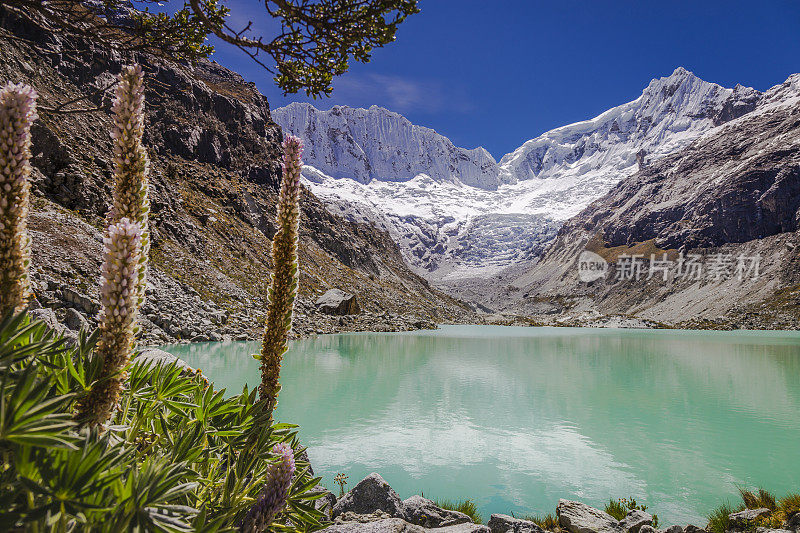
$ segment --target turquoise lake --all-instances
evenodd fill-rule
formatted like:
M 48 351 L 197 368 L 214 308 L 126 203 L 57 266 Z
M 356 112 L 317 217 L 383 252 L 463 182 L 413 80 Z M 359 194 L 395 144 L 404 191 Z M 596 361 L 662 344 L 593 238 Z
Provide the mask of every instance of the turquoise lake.
M 338 494 L 332 478 L 341 471 L 349 476 L 349 488 L 372 471 L 379 472 L 403 498 L 421 493 L 430 498 L 474 499 L 486 521 L 491 513 L 553 513 L 559 498 L 577 499 L 602 508 L 609 498 L 634 497 L 660 516 L 662 524 L 705 524 L 705 514 L 727 499 L 736 500 L 737 486 L 763 486 L 779 494 L 800 490 L 800 332 L 723 332 L 481 326 L 445 326 L 438 330 L 406 333 L 364 333 L 329 335 L 293 342 L 283 364 L 277 419 L 302 425 L 300 434 L 322 483 Z M 202 370 L 220 388 L 239 393 L 245 382 L 254 388 L 260 380 L 257 362 L 249 354 L 259 351 L 259 343 L 234 342 L 168 346 L 164 348 Z

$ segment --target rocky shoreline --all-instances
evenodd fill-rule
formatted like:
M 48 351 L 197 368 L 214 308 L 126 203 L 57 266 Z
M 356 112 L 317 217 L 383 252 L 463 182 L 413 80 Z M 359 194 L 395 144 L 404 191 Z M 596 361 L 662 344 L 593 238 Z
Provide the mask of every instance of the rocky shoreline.
M 331 493 L 327 493 L 321 504 L 332 523 L 321 531 L 328 533 L 544 533 L 548 530 L 552 533 L 708 533 L 704 528 L 694 525 L 673 525 L 658 529 L 653 525 L 658 523 L 651 514 L 639 509 L 630 510 L 622 520 L 618 520 L 606 513 L 580 502 L 560 499 L 555 510 L 556 522 L 546 530 L 536 522 L 502 514 L 492 514 L 486 525 L 476 523 L 466 514 L 438 507 L 433 501 L 418 495 L 403 500 L 379 474 L 373 473 L 362 480 L 346 494 L 338 499 Z M 748 509 L 729 515 L 731 528 L 727 533 L 742 533 L 749 530 L 758 533 L 800 533 L 800 512 L 793 515 L 782 524 L 783 530 L 753 526 L 756 520 L 771 513 L 769 509 Z

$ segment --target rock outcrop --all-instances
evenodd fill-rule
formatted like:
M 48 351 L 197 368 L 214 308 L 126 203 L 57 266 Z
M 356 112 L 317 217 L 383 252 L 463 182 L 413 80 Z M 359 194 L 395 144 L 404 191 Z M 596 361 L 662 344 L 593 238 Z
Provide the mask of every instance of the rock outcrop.
M 492 514 L 487 525 L 493 533 L 544 533 L 544 530 L 534 522 L 529 521 L 502 514 Z
M 443 509 L 435 505 L 434 502 L 418 495 L 415 495 L 410 497 L 402 502 L 403 514 L 403 518 L 407 521 L 420 526 L 428 528 L 440 528 L 463 523 L 471 523 L 471 519 L 465 514 L 455 511 Z
M 332 510 L 332 517 L 335 518 L 346 512 L 350 512 L 361 515 L 382 511 L 392 517 L 404 517 L 403 502 L 398 495 L 379 474 L 373 473 L 362 480 L 351 490 L 337 501 Z
M 558 301 L 565 305 L 564 315 L 572 308 L 604 314 L 620 314 L 690 327 L 762 328 L 775 329 L 800 327 L 800 309 L 796 304 L 800 286 L 799 262 L 800 230 L 800 73 L 759 96 L 757 104 L 747 113 L 703 134 L 686 148 L 653 161 L 619 184 L 561 227 L 556 238 L 540 260 L 512 279 L 516 303 L 509 306 L 523 314 L 534 301 Z M 579 279 L 577 261 L 583 250 L 598 254 L 610 267 L 605 277 L 589 282 Z M 619 260 L 637 255 L 642 274 L 620 279 Z M 679 272 L 678 259 L 698 255 L 702 271 L 698 276 Z M 741 258 L 750 258 L 744 269 L 759 261 L 758 271 L 736 272 Z M 669 268 L 650 275 L 651 255 Z M 714 267 L 715 257 L 721 266 Z
M 124 63 L 139 62 L 146 72 L 146 108 L 145 145 L 151 160 L 150 190 L 152 243 L 146 304 L 142 310 L 143 341 L 149 343 L 258 338 L 266 305 L 266 285 L 270 275 L 270 249 L 280 173 L 281 129 L 272 120 L 267 99 L 241 77 L 215 63 L 201 60 L 196 66 L 170 63 L 142 53 L 122 54 L 98 47 L 88 39 L 64 38 L 50 28 L 0 7 L 0 80 L 30 83 L 39 93 L 40 118 L 33 126 L 32 210 L 29 225 L 32 236 L 32 281 L 39 303 L 56 311 L 58 320 L 66 319 L 66 309 L 76 310 L 92 324 L 99 308 L 98 281 L 104 220 L 109 205 L 113 167 L 109 131 L 113 79 Z M 444 321 L 469 314 L 466 307 L 434 290 L 407 267 L 397 246 L 384 231 L 331 214 L 314 195 L 304 190 L 301 203 L 300 282 L 294 334 L 366 329 L 411 329 L 422 320 Z M 313 302 L 319 294 L 334 286 L 345 286 L 358 293 L 362 316 L 346 321 L 317 312 Z M 101 109 L 91 113 L 56 113 L 46 111 L 68 101 L 83 98 L 72 107 Z
M 572 533 L 620 533 L 619 521 L 604 512 L 579 502 L 562 499 L 560 499 L 556 511 L 561 527 Z

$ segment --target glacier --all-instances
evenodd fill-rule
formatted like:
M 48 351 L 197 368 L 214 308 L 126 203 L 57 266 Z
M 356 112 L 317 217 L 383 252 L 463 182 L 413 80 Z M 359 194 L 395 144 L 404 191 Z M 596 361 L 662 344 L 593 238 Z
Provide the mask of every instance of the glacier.
M 555 236 L 561 224 L 648 162 L 679 150 L 704 133 L 753 109 L 762 93 L 740 85 L 732 89 L 702 80 L 681 66 L 668 76 L 652 80 L 637 99 L 613 108 L 592 119 L 560 127 L 537 136 L 497 161 L 483 148 L 463 149 L 430 128 L 414 125 L 403 116 L 376 106 L 361 110 L 340 105 L 324 112 L 307 103 L 295 103 L 273 110 L 272 117 L 286 132 L 300 137 L 305 143 L 303 182 L 332 212 L 385 229 L 400 246 L 407 261 L 415 270 L 433 282 L 449 283 L 462 278 L 488 277 L 512 265 L 537 257 Z

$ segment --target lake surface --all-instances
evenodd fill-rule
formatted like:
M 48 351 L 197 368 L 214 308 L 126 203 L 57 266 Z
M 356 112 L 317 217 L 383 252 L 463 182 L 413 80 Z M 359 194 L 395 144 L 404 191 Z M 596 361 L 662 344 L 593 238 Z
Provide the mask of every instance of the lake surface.
M 349 489 L 370 472 L 377 471 L 404 497 L 423 492 L 429 498 L 474 499 L 487 521 L 490 513 L 553 513 L 559 498 L 577 499 L 602 508 L 609 498 L 634 497 L 659 515 L 662 523 L 705 523 L 704 515 L 727 498 L 735 500 L 737 485 L 762 486 L 780 494 L 800 490 L 800 335 L 796 332 L 719 332 L 477 326 L 446 326 L 437 331 L 379 334 L 366 333 L 329 335 L 293 342 L 283 364 L 277 420 L 298 423 L 315 469 L 327 487 L 338 494 L 333 478 L 339 471 L 349 475 Z M 216 385 L 238 393 L 244 384 L 258 386 L 258 363 L 249 354 L 259 351 L 259 343 L 211 343 L 165 347 L 214 380 Z

